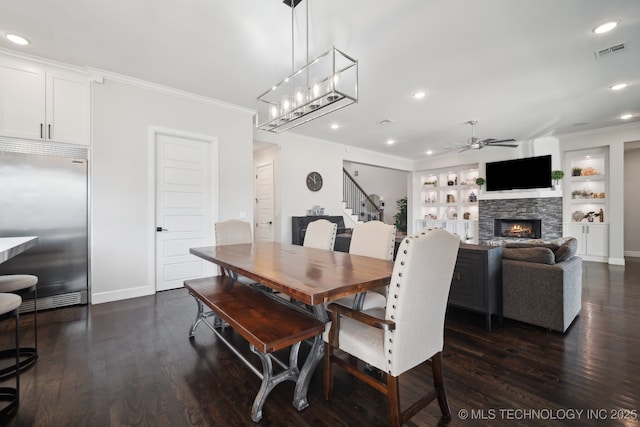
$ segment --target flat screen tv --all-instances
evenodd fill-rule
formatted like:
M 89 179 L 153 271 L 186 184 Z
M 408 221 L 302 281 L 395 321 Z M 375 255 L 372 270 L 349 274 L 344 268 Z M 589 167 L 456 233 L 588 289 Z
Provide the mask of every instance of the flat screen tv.
M 486 187 L 487 191 L 497 191 L 523 189 L 530 189 L 549 188 L 552 186 L 551 181 L 551 155 L 540 156 L 495 162 L 490 162 L 486 164 Z

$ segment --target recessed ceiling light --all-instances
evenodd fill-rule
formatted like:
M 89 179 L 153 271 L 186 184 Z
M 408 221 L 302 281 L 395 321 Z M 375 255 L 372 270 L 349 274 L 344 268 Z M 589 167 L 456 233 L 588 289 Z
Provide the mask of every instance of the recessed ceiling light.
M 425 153 L 428 155 L 432 155 L 433 153 L 433 151 L 431 150 L 429 150 Z
M 414 93 L 413 97 L 416 99 L 421 99 L 425 97 L 426 95 L 426 93 L 421 91 L 419 92 Z
M 332 124 L 331 127 L 331 129 L 335 130 L 339 128 L 340 126 L 337 124 Z
M 633 117 L 633 114 L 628 113 L 621 115 L 619 118 L 623 120 L 627 120 Z
M 610 21 L 599 25 L 595 27 L 592 31 L 596 34 L 602 34 L 611 31 L 621 22 L 618 20 L 615 21 Z
M 24 46 L 30 44 L 29 40 L 22 36 L 15 34 L 10 33 L 6 33 L 5 35 L 7 39 L 16 44 Z
M 393 145 L 395 142 L 396 141 L 392 139 L 388 139 L 390 140 L 387 140 L 387 144 L 389 145 Z
M 628 84 L 626 83 L 618 83 L 609 87 L 610 89 L 615 91 L 620 90 L 626 88 Z

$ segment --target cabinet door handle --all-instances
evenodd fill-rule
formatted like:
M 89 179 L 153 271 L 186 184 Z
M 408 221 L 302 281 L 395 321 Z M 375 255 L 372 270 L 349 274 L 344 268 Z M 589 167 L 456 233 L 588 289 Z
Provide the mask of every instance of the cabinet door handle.
M 51 139 L 51 124 L 48 124 L 48 139 Z
M 44 138 L 43 133 L 43 123 L 41 123 L 40 126 L 40 138 L 42 139 Z
M 453 276 L 454 280 L 460 281 L 461 279 L 461 274 L 458 272 L 454 272 Z

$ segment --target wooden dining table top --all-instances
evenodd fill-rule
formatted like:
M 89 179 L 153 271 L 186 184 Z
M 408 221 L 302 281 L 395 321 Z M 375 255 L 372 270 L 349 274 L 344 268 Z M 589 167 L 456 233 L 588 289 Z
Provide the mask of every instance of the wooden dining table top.
M 389 284 L 394 262 L 380 259 L 275 242 L 257 242 L 252 244 L 228 245 L 191 248 L 190 252 L 195 255 L 253 280 L 272 289 L 283 293 L 305 304 L 315 305 Z

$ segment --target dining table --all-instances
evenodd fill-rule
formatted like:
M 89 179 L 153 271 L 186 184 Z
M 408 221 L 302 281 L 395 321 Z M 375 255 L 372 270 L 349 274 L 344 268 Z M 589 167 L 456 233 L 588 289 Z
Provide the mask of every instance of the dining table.
M 349 295 L 360 295 L 369 290 L 388 285 L 391 278 L 393 267 L 392 261 L 277 242 L 255 242 L 251 244 L 228 245 L 191 248 L 189 253 L 216 264 L 223 269 L 248 278 L 271 290 L 288 296 L 291 300 L 308 308 L 316 318 L 325 323 L 330 321 L 324 303 Z M 322 335 L 318 335 L 314 339 L 296 382 L 293 404 L 300 411 L 308 406 L 307 393 L 311 377 L 315 368 L 323 356 L 324 347 Z

